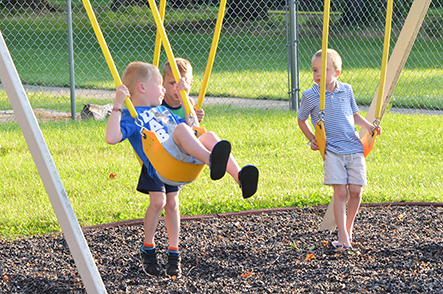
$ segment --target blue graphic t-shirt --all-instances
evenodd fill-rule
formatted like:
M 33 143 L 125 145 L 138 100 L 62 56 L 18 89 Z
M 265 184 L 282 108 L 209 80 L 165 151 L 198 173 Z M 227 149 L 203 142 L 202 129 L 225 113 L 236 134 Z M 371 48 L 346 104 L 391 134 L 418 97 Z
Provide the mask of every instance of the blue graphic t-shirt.
M 135 107 L 136 112 L 138 113 L 138 117 L 145 128 L 155 133 L 161 143 L 165 142 L 172 134 L 176 126 L 180 123 L 185 123 L 185 120 L 174 114 L 170 110 L 163 106 L 157 106 L 155 107 Z M 120 125 L 123 137 L 122 141 L 128 139 L 135 151 L 146 167 L 149 175 L 153 178 L 158 179 L 158 176 L 143 150 L 142 139 L 140 131 L 141 128 L 135 124 L 135 121 L 130 114 L 128 109 L 124 109 L 124 113 L 122 115 Z

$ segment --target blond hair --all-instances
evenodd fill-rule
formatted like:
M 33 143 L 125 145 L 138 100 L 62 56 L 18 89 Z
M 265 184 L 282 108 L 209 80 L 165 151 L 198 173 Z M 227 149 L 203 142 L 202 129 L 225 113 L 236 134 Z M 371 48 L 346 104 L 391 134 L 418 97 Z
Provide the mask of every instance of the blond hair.
M 338 52 L 333 49 L 327 49 L 327 57 L 330 58 L 335 69 L 341 71 L 342 67 L 342 61 L 341 57 Z M 322 54 L 322 50 L 318 50 L 313 56 L 311 61 L 312 61 L 316 58 L 320 57 L 321 59 Z
M 130 93 L 134 93 L 136 87 L 139 82 L 148 82 L 153 76 L 153 72 L 159 72 L 158 68 L 151 64 L 144 62 L 131 62 L 124 71 L 122 75 L 122 83 L 129 89 Z
M 193 71 L 192 65 L 191 65 L 190 61 L 187 60 L 183 58 L 177 57 L 175 60 L 177 66 L 181 77 L 183 77 L 192 79 Z M 162 69 L 163 73 L 163 77 L 164 79 L 166 75 L 171 75 L 173 74 L 171 66 L 168 60 L 167 62 L 165 62 Z

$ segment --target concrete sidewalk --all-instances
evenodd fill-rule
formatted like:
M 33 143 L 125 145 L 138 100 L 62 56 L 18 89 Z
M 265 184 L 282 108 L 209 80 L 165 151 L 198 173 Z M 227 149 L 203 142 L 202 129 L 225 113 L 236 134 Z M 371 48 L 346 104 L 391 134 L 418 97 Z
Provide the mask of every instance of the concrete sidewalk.
M 253 99 L 248 99 L 224 97 L 206 97 L 203 104 L 204 106 L 225 105 L 230 105 L 236 107 L 245 107 L 267 109 L 273 109 L 290 110 L 290 102 L 286 100 L 275 100 Z M 70 89 L 62 87 L 48 87 L 24 85 L 25 91 L 42 92 L 48 95 L 54 96 L 58 96 L 62 95 L 66 96 L 70 96 Z M 108 90 L 84 89 L 75 89 L 75 94 L 77 97 L 81 96 L 94 98 L 97 99 L 113 99 L 114 91 Z M 388 111 L 392 113 L 407 114 L 438 115 L 443 115 L 443 111 L 439 110 L 416 109 L 398 108 L 392 108 Z M 361 111 L 368 111 L 369 106 L 358 105 Z M 198 97 L 191 96 L 195 101 Z M 0 89 L 4 88 L 0 82 Z M 57 116 L 64 115 L 57 112 Z

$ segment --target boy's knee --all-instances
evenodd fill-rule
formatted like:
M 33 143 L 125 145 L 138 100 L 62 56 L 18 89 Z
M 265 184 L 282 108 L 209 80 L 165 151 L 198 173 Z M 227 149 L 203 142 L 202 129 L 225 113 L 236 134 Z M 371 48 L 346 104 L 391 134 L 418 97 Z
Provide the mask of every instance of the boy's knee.
M 184 123 L 181 123 L 177 125 L 174 131 L 177 130 L 182 131 L 190 127 L 188 125 Z
M 200 136 L 200 140 L 201 142 L 205 142 L 215 144 L 219 141 L 220 141 L 219 137 L 213 132 L 211 131 L 209 131 Z
M 166 203 L 165 208 L 165 210 L 172 211 L 173 211 L 178 209 L 178 201 L 173 200 L 169 199 Z
M 337 197 L 338 199 L 346 201 L 347 195 L 348 197 L 348 192 L 345 185 L 334 185 L 334 197 Z
M 213 138 L 218 139 L 218 136 L 212 131 L 208 131 L 207 133 L 206 131 L 206 136 Z
M 154 200 L 151 196 L 150 205 L 154 210 L 158 211 L 162 211 L 166 205 L 166 198 L 160 197 L 155 197 L 155 199 Z
M 362 187 L 358 185 L 349 185 L 349 197 L 356 198 L 361 198 L 362 191 Z

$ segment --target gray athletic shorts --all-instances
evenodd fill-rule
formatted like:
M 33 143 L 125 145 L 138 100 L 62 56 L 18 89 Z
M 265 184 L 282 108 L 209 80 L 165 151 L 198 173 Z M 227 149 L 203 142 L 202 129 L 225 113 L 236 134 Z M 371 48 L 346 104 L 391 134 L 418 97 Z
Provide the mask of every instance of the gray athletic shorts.
M 366 165 L 365 158 L 363 153 L 346 154 L 344 155 L 335 153 L 330 151 L 326 151 L 324 165 L 324 184 L 327 185 L 335 185 L 333 184 L 346 185 L 351 184 L 363 186 L 367 185 L 366 172 Z
M 204 162 L 202 162 L 186 153 L 182 152 L 178 146 L 174 141 L 171 134 L 171 136 L 163 143 L 163 146 L 168 153 L 168 154 L 182 162 L 197 164 L 204 164 Z

